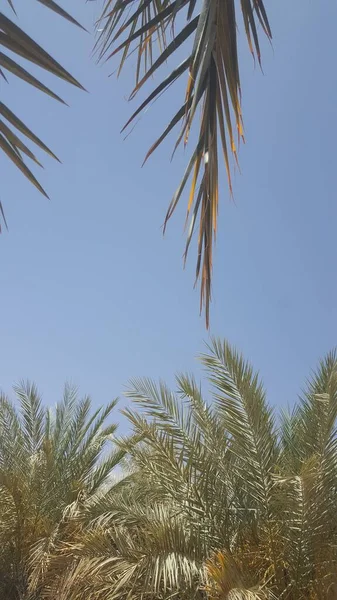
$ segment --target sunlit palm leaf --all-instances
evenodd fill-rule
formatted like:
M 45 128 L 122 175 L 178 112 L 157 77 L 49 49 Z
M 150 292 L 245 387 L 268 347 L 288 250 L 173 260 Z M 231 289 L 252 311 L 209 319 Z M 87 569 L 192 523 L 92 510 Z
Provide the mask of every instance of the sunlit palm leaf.
M 165 226 L 175 209 L 190 177 L 192 178 L 187 210 L 187 220 L 190 219 L 185 250 L 185 260 L 197 223 L 198 227 L 196 281 L 201 278 L 201 309 L 205 306 L 206 324 L 209 325 L 209 307 L 211 296 L 212 252 L 217 226 L 218 202 L 218 155 L 220 146 L 224 159 L 230 193 L 232 194 L 231 171 L 231 155 L 237 163 L 237 144 L 243 137 L 243 126 L 241 108 L 241 94 L 236 36 L 237 22 L 235 0 L 203 0 L 198 15 L 192 19 L 196 8 L 196 0 L 144 0 L 135 4 L 130 0 L 107 0 L 100 22 L 101 32 L 97 42 L 100 58 L 107 59 L 122 51 L 119 72 L 135 42 L 138 53 L 136 76 L 136 85 L 129 98 L 133 98 L 142 86 L 185 41 L 190 40 L 192 48 L 188 58 L 166 78 L 156 88 L 133 114 L 127 125 L 152 101 L 158 98 L 163 91 L 189 69 L 186 94 L 183 104 L 165 130 L 146 155 L 146 160 L 177 124 L 182 126 L 175 148 L 181 142 L 187 144 L 197 111 L 201 109 L 201 123 L 197 143 L 182 180 L 171 202 L 165 218 Z M 259 24 L 270 40 L 271 32 L 263 0 L 242 0 L 241 4 L 244 26 L 250 50 L 260 63 L 260 48 L 257 28 Z M 154 40 L 158 40 L 157 59 L 154 52 Z M 176 32 L 175 27 L 178 13 L 180 30 Z M 145 73 L 141 76 L 141 64 Z M 118 41 L 124 36 L 123 42 Z
M 22 153 L 37 164 L 42 166 L 34 154 L 18 136 L 15 129 L 51 156 L 57 158 L 54 154 L 8 107 L 0 103 L 0 145 L 2 150 L 7 156 L 39 191 L 48 197 L 46 193 L 24 160 Z M 0 12 L 0 46 L 17 56 L 23 58 L 71 84 L 82 89 L 82 85 L 51 56 L 18 26 L 4 14 Z M 21 79 L 53 98 L 63 103 L 62 99 L 24 68 L 14 59 L 3 52 L 0 52 L 0 65 L 1 73 L 6 80 L 6 72 L 10 73 Z M 82 26 L 53 0 L 36 0 L 72 23 L 80 27 Z M 8 0 L 9 5 L 15 13 L 12 0 Z

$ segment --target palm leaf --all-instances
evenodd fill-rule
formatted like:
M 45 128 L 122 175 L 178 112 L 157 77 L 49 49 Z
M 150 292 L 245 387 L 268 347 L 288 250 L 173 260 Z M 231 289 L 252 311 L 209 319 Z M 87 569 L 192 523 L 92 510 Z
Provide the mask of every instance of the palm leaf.
M 83 90 L 80 83 L 37 43 L 8 17 L 4 13 L 0 13 L 0 47 L 8 50 L 16 55 L 36 65 L 69 83 Z M 26 164 L 21 152 L 36 163 L 41 164 L 23 140 L 18 137 L 12 126 L 28 139 L 36 144 L 45 152 L 56 159 L 54 154 L 8 107 L 1 103 L 0 113 L 8 123 L 1 121 L 1 132 L 0 141 L 1 149 L 35 187 L 48 198 L 46 193 L 30 169 Z M 5 71 L 23 80 L 44 93 L 63 103 L 62 99 L 13 59 L 4 52 L 0 52 L 0 66 L 2 75 L 6 80 Z M 82 27 L 79 23 L 53 0 L 37 0 L 51 10 L 77 26 Z M 14 13 L 15 14 L 13 0 L 7 0 Z
M 15 386 L 14 390 L 20 402 L 22 426 L 24 435 L 25 442 L 27 443 L 28 449 L 31 453 L 37 452 L 41 447 L 44 435 L 44 428 L 45 410 L 42 405 L 42 401 L 36 386 L 28 382 L 21 382 L 20 386 Z
M 222 149 L 230 193 L 232 195 L 231 165 L 237 162 L 237 140 L 243 139 L 243 125 L 241 109 L 241 94 L 236 33 L 237 29 L 236 1 L 232 0 L 226 2 L 203 0 L 199 13 L 192 20 L 196 7 L 196 0 L 143 0 L 134 7 L 130 0 L 106 0 L 100 21 L 101 32 L 97 42 L 99 59 L 109 59 L 121 51 L 120 71 L 134 46 L 138 53 L 136 73 L 136 84 L 130 96 L 134 97 L 152 75 L 156 74 L 165 61 L 172 57 L 181 44 L 189 40 L 191 51 L 186 62 L 189 68 L 185 98 L 182 107 L 147 154 L 146 159 L 153 152 L 173 128 L 180 123 L 181 129 L 175 148 L 182 142 L 186 145 L 197 114 L 201 111 L 201 122 L 197 143 L 182 181 L 169 207 L 165 220 L 165 225 L 172 215 L 192 172 L 193 176 L 187 211 L 187 219 L 191 218 L 184 257 L 186 258 L 196 224 L 199 220 L 197 251 L 196 281 L 201 280 L 201 310 L 205 308 L 206 325 L 209 326 L 209 308 L 211 297 L 212 263 L 212 253 L 217 227 L 219 186 L 218 177 L 218 146 Z M 257 30 L 260 25 L 267 37 L 271 40 L 271 31 L 263 0 L 242 0 L 241 9 L 245 31 L 251 53 L 261 62 L 260 44 Z M 127 125 L 153 100 L 157 97 L 186 70 L 177 67 L 168 78 L 163 80 L 133 114 Z M 156 58 L 154 41 L 158 41 Z

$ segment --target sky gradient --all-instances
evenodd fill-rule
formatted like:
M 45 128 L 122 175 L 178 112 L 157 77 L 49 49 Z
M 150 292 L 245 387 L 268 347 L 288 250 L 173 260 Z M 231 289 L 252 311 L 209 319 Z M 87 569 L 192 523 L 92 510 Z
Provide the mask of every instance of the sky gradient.
M 52 200 L 45 200 L 4 157 L 0 155 L 1 197 L 9 227 L 0 237 L 1 305 L 0 386 L 7 392 L 21 377 L 36 381 L 47 403 L 56 401 L 66 380 L 74 382 L 99 405 L 122 393 L 129 378 L 143 375 L 164 378 L 171 384 L 174 372 L 187 371 L 201 375 L 196 359 L 209 335 L 199 314 L 199 290 L 193 290 L 195 255 L 191 254 L 184 272 L 182 266 L 185 195 L 163 238 L 161 227 L 168 204 L 187 162 L 182 151 L 169 163 L 175 135 L 156 152 L 142 170 L 140 165 L 150 144 L 158 137 L 181 97 L 183 83 L 170 89 L 143 117 L 125 142 L 119 132 L 134 107 L 125 100 L 132 87 L 134 60 L 130 60 L 119 80 L 108 76 L 117 64 L 98 67 L 90 56 L 93 39 L 32 1 L 18 7 L 19 24 L 79 80 L 90 93 L 84 93 L 43 74 L 38 75 L 71 105 L 65 108 L 10 76 L 10 85 L 0 82 L 1 98 L 61 157 L 62 165 L 42 156 L 45 170 L 38 175 Z M 337 91 L 335 26 L 337 19 L 337 3 L 312 0 L 284 3 L 266 0 L 273 36 L 273 46 L 263 42 L 263 74 L 254 65 L 240 26 L 240 55 L 246 144 L 240 150 L 241 173 L 234 176 L 235 204 L 228 197 L 224 168 L 221 164 L 221 200 L 217 246 L 215 254 L 210 334 L 229 338 L 262 373 L 271 401 L 280 407 L 292 403 L 317 359 L 337 344 L 336 221 L 336 103 Z M 71 12 L 89 28 L 99 13 L 96 2 L 75 1 Z

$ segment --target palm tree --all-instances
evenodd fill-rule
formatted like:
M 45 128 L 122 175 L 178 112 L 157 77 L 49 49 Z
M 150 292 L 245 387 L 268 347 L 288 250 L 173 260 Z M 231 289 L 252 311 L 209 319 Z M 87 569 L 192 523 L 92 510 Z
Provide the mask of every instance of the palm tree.
M 61 540 L 69 543 L 82 523 L 92 519 L 92 512 L 103 494 L 110 493 L 114 486 L 113 470 L 123 456 L 124 451 L 114 448 L 106 453 L 106 448 L 116 429 L 116 425 L 106 423 L 115 406 L 116 400 L 92 412 L 89 396 L 79 400 L 75 389 L 66 385 L 63 399 L 57 404 L 54 411 L 45 408 L 35 386 L 23 383 L 20 387 L 15 388 L 19 409 L 4 395 L 0 395 L 0 596 L 9 600 L 17 600 L 29 597 L 29 587 L 33 585 L 35 590 L 39 590 L 40 579 L 48 567 L 49 556 L 53 551 L 54 546 Z
M 104 514 L 84 525 L 73 545 L 60 544 L 52 560 L 59 578 L 55 589 L 55 572 L 45 579 L 42 597 L 64 600 L 86 599 L 194 598 L 216 600 L 255 600 L 265 598 L 325 600 L 337 597 L 337 518 L 336 509 L 337 475 L 336 421 L 337 411 L 337 353 L 331 353 L 322 361 L 299 401 L 290 414 L 282 413 L 277 420 L 272 409 L 267 403 L 264 389 L 259 377 L 242 357 L 226 343 L 215 340 L 208 353 L 202 357 L 212 388 L 211 402 L 207 402 L 193 378 L 185 375 L 177 377 L 177 393 L 172 393 L 162 382 L 158 386 L 149 380 L 132 381 L 128 395 L 142 411 L 125 410 L 133 429 L 132 437 L 118 441 L 121 449 L 129 451 L 133 475 L 120 494 L 108 497 Z
M 100 23 L 101 32 L 96 45 L 100 59 L 109 59 L 118 53 L 122 53 L 119 69 L 120 73 L 128 55 L 133 54 L 134 46 L 137 51 L 135 86 L 130 95 L 131 100 L 138 92 L 171 56 L 178 54 L 182 45 L 188 40 L 189 46 L 186 58 L 175 67 L 172 72 L 161 81 L 131 116 L 124 129 L 150 104 L 182 76 L 187 77 L 186 93 L 179 107 L 160 136 L 149 149 L 145 161 L 173 129 L 176 125 L 180 124 L 180 131 L 174 149 L 182 142 L 186 145 L 199 107 L 201 114 L 199 133 L 182 179 L 169 206 L 164 223 L 164 230 L 178 203 L 191 175 L 192 178 L 186 218 L 189 223 L 185 252 L 185 261 L 198 218 L 199 224 L 197 248 L 196 281 L 201 277 L 201 308 L 205 307 L 206 325 L 209 325 L 209 307 L 211 296 L 212 252 L 217 226 L 218 200 L 218 152 L 223 153 L 230 193 L 232 193 L 231 174 L 231 156 L 237 164 L 237 146 L 244 136 L 241 106 L 241 91 L 237 45 L 237 0 L 203 0 L 199 3 L 194 0 L 139 0 L 135 3 L 128 0 L 105 0 Z M 259 25 L 270 40 L 271 31 L 263 0 L 241 0 L 242 18 L 251 53 L 261 64 L 261 56 L 258 29 Z
M 63 103 L 62 99 L 17 62 L 5 51 L 10 51 L 14 55 L 25 59 L 71 84 L 83 89 L 80 83 L 73 77 L 52 57 L 17 25 L 11 18 L 0 11 L 0 45 L 4 51 L 0 51 L 0 78 L 7 82 L 6 72 L 19 78 L 55 99 Z M 7 156 L 39 191 L 48 197 L 46 193 L 24 160 L 24 155 L 41 167 L 41 164 L 33 152 L 27 145 L 29 141 L 54 158 L 58 160 L 54 153 L 31 131 L 27 125 L 2 102 L 0 102 L 0 148 Z M 53 0 L 36 0 L 41 4 L 80 27 L 82 26 Z M 7 0 L 9 7 L 15 17 L 15 8 L 12 0 Z M 0 203 L 0 210 L 4 220 L 4 212 Z M 23 140 L 19 137 L 18 133 L 23 135 Z

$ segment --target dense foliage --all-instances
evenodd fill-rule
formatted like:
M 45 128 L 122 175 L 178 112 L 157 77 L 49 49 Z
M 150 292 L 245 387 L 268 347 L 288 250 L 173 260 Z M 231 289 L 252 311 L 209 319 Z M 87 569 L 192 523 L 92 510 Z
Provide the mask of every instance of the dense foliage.
M 336 491 L 337 487 L 336 416 L 337 408 L 337 357 L 333 352 L 323 360 L 291 414 L 274 416 L 257 373 L 226 343 L 216 341 L 202 358 L 213 392 L 208 403 L 193 378 L 183 375 L 177 377 L 177 390 L 174 394 L 162 382 L 158 386 L 149 380 L 133 381 L 128 393 L 133 403 L 125 412 L 131 427 L 131 435 L 118 439 L 114 436 L 115 426 L 104 424 L 115 403 L 91 415 L 89 399 L 78 401 L 69 387 L 54 412 L 45 410 L 33 385 L 16 390 L 20 406 L 18 410 L 3 396 L 0 405 L 0 596 L 12 600 L 23 599 L 94 600 L 157 598 L 209 598 L 213 600 L 271 598 L 323 600 L 336 597 L 337 537 Z M 113 478 L 112 471 L 117 464 L 125 475 Z M 106 441 L 114 444 L 111 451 L 101 452 Z
M 115 401 L 92 413 L 89 397 L 78 400 L 75 390 L 66 385 L 63 398 L 52 411 L 44 408 L 35 385 L 23 384 L 15 389 L 19 407 L 14 406 L 3 394 L 0 398 L 0 597 L 6 599 L 29 598 L 28 590 L 46 570 L 55 544 L 71 542 L 80 524 L 89 523 L 91 519 L 90 511 L 97 500 L 113 486 L 114 482 L 110 477 L 111 471 L 122 457 L 123 451 L 115 448 L 102 459 L 102 452 L 117 426 L 105 423 L 115 405 Z

